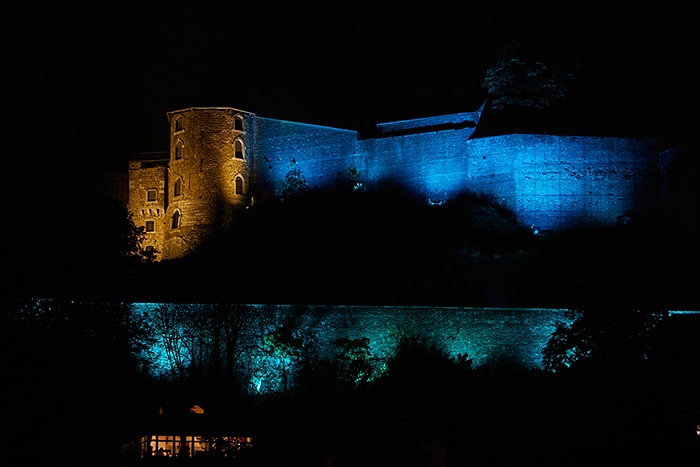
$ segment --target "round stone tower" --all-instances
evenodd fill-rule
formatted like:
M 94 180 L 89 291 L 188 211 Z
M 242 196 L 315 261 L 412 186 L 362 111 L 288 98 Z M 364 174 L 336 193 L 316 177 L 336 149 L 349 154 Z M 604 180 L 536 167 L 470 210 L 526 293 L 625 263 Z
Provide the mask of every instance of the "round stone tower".
M 163 259 L 176 258 L 194 250 L 199 243 L 214 230 L 224 228 L 233 208 L 246 206 L 250 199 L 249 193 L 251 158 L 248 141 L 252 119 L 251 113 L 227 107 L 194 107 L 167 113 L 170 126 L 170 152 L 166 178 L 165 235 L 162 255 Z

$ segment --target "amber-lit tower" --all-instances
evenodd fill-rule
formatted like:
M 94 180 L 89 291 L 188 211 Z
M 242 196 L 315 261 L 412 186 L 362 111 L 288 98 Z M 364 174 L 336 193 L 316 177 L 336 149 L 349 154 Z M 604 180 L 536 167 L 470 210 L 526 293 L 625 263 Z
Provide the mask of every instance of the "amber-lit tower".
M 168 166 L 165 181 L 166 188 L 165 199 L 164 232 L 162 248 L 162 259 L 179 257 L 193 250 L 212 230 L 222 228 L 232 208 L 245 206 L 249 201 L 250 165 L 250 152 L 248 148 L 248 137 L 252 114 L 228 107 L 193 107 L 167 113 L 170 126 L 170 146 Z

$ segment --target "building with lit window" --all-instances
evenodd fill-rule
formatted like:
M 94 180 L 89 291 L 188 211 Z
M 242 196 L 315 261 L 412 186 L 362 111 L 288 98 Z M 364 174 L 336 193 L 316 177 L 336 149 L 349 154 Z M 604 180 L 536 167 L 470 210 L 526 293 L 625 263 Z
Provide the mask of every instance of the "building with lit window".
M 124 461 L 129 465 L 138 465 L 156 463 L 170 464 L 174 462 L 192 465 L 234 465 L 244 457 L 253 446 L 253 440 L 249 433 L 231 433 L 236 430 L 232 425 L 235 421 L 213 419 L 198 406 L 194 406 L 186 413 L 161 413 L 139 430 L 143 433 L 138 439 L 123 446 Z

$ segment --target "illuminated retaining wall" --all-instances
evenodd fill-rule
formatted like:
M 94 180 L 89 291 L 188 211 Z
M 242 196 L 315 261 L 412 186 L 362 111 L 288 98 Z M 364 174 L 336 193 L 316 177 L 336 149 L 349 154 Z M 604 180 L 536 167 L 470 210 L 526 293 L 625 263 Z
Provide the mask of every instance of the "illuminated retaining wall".
M 333 341 L 343 338 L 352 339 L 368 338 L 371 354 L 381 362 L 392 356 L 398 340 L 404 335 L 423 338 L 454 356 L 465 354 L 472 359 L 474 365 L 513 363 L 532 368 L 541 368 L 542 351 L 559 320 L 570 325 L 572 317 L 566 309 L 515 309 L 448 307 L 311 306 L 287 305 L 243 305 L 236 308 L 236 313 L 246 313 L 245 326 L 241 329 L 239 347 L 245 349 L 240 358 L 240 370 L 249 379 L 252 388 L 260 392 L 279 390 L 285 386 L 289 375 L 293 374 L 297 361 L 294 352 L 289 349 L 271 346 L 269 337 L 278 331 L 282 330 L 313 354 L 322 358 L 331 358 L 333 354 Z M 155 369 L 165 374 L 169 372 L 164 342 L 158 342 L 152 350 L 161 363 Z M 192 313 L 202 313 L 202 308 L 211 305 L 183 305 Z M 158 310 L 159 304 L 140 304 L 137 308 L 143 310 Z M 187 352 L 184 345 L 178 352 Z
M 398 339 L 402 336 L 416 336 L 423 337 L 442 348 L 452 355 L 467 354 L 477 366 L 489 363 L 508 361 L 536 368 L 541 366 L 541 351 L 553 331 L 556 320 L 570 323 L 565 309 L 516 309 L 494 308 L 442 307 L 357 306 L 310 306 L 306 307 L 279 305 L 274 307 L 281 320 L 292 314 L 300 314 L 299 328 L 314 340 L 322 355 L 329 355 L 332 342 L 339 338 L 358 339 L 364 337 L 370 338 L 370 351 L 377 357 L 386 358 L 392 355 Z

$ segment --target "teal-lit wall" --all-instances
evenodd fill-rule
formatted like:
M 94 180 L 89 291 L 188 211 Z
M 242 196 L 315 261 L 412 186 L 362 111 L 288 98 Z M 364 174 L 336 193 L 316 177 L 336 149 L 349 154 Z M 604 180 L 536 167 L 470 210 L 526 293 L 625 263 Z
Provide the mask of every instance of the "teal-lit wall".
M 398 340 L 404 335 L 423 338 L 454 356 L 466 354 L 475 365 L 512 363 L 531 368 L 541 368 L 542 350 L 554 330 L 556 321 L 570 323 L 573 316 L 565 309 L 518 309 L 446 307 L 315 306 L 283 305 L 238 305 L 238 311 L 247 314 L 238 345 L 244 350 L 239 361 L 239 371 L 247 375 L 251 389 L 261 392 L 280 390 L 287 385 L 288 376 L 293 374 L 298 358 L 293 349 L 270 344 L 270 336 L 281 330 L 302 345 L 317 358 L 331 358 L 333 354 L 333 341 L 343 338 L 352 339 L 369 338 L 370 352 L 379 364 L 392 356 Z M 150 351 L 158 362 L 154 371 L 168 374 L 170 370 L 164 342 L 160 339 Z M 178 305 L 199 314 L 206 305 Z M 137 310 L 157 310 L 160 304 L 139 304 Z

